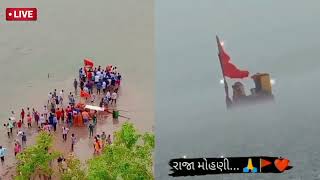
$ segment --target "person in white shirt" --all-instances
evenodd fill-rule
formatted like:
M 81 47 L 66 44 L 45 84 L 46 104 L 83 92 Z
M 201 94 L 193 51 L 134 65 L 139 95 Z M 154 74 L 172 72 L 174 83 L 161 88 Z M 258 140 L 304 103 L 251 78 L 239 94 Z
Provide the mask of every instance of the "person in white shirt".
M 60 96 L 64 98 L 64 91 L 63 88 L 60 92 Z
M 111 94 L 109 90 L 106 95 L 107 103 L 108 101 L 108 104 L 111 99 Z
M 16 127 L 16 120 L 14 111 L 11 111 L 11 115 L 12 114 L 10 118 L 8 119 L 12 121 L 14 127 Z
M 40 125 L 42 128 L 43 126 L 44 125 L 46 121 L 44 116 L 42 113 L 39 119 Z
M 62 129 L 63 141 L 66 142 L 67 138 L 67 136 L 69 129 L 65 127 L 62 127 Z
M 117 94 L 118 93 L 114 92 L 111 94 L 111 104 L 113 104 L 113 101 L 116 106 Z
M 106 92 L 106 82 L 104 80 L 102 83 L 102 88 L 104 95 Z
M 83 89 L 84 91 L 89 93 L 89 91 L 88 87 L 85 86 Z
M 106 71 L 103 71 L 103 78 L 107 77 L 106 76 Z
M 104 73 L 100 73 L 99 76 L 100 81 L 103 80 L 104 75 L 102 74 Z
M 95 83 L 98 83 L 100 79 L 100 77 L 101 76 L 97 75 L 95 77 Z

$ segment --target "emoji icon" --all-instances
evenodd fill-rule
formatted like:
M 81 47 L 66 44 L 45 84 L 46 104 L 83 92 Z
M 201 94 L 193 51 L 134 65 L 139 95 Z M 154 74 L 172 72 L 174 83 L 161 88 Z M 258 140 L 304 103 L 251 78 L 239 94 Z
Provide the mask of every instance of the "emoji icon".
M 291 162 L 287 159 L 283 158 L 278 158 L 280 159 L 276 159 L 274 162 L 276 168 L 281 172 L 282 172 L 287 169 L 288 165 L 289 167 L 289 162 Z
M 257 173 L 257 168 L 253 166 L 252 161 L 252 159 L 250 158 L 248 159 L 248 163 L 247 167 L 243 168 L 243 172 L 246 173 L 252 172 L 253 173 Z
M 268 166 L 272 164 L 273 163 L 269 161 L 264 159 L 260 159 L 260 168 L 262 168 Z

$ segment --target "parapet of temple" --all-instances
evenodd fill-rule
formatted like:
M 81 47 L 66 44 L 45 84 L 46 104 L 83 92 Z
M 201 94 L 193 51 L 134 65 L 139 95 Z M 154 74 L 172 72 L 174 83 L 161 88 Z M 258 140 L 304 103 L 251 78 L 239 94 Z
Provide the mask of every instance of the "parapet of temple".
M 232 105 L 245 103 L 249 103 L 267 100 L 273 100 L 272 88 L 270 76 L 268 73 L 257 73 L 250 77 L 253 79 L 253 80 L 255 84 L 255 88 L 251 88 L 250 90 L 251 94 L 246 96 L 245 87 L 241 82 L 235 82 L 233 86 L 232 87 L 233 90 Z

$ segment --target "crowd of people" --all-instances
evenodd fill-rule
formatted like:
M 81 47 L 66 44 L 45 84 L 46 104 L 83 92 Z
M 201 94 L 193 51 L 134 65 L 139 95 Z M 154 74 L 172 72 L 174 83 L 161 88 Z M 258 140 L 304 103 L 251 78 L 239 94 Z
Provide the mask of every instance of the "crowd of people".
M 62 136 L 62 142 L 67 142 L 67 137 L 70 129 L 79 126 L 87 126 L 89 137 L 93 137 L 94 154 L 99 154 L 104 146 L 111 144 L 111 134 L 107 136 L 105 132 L 94 135 L 94 129 L 97 125 L 98 113 L 97 111 L 91 111 L 84 108 L 84 103 L 80 102 L 82 97 L 77 98 L 78 91 L 87 93 L 91 96 L 83 98 L 86 103 L 91 102 L 93 105 L 98 97 L 102 98 L 98 105 L 101 107 L 116 106 L 118 96 L 118 92 L 122 78 L 121 74 L 118 71 L 117 67 L 110 65 L 105 69 L 102 69 L 101 66 L 93 68 L 84 67 L 79 69 L 79 79 L 75 78 L 73 83 L 74 93 L 70 92 L 67 97 L 69 101 L 65 102 L 65 93 L 63 89 L 58 93 L 57 88 L 48 94 L 47 104 L 43 106 L 43 109 L 39 111 L 34 108 L 27 107 L 26 109 L 22 108 L 17 121 L 15 111 L 11 111 L 11 116 L 4 125 L 5 126 L 8 138 L 14 138 L 14 154 L 15 156 L 21 152 L 26 146 L 27 137 L 25 130 L 36 127 L 38 132 L 43 131 L 56 134 L 57 129 L 60 125 Z M 76 143 L 76 133 L 71 133 L 71 146 L 70 150 L 73 151 Z M 2 164 L 4 163 L 4 157 L 6 153 L 6 148 L 0 146 L 0 156 Z M 59 158 L 59 162 L 63 162 L 63 158 Z M 15 136 L 13 129 L 17 129 Z M 24 127 L 26 123 L 28 127 Z

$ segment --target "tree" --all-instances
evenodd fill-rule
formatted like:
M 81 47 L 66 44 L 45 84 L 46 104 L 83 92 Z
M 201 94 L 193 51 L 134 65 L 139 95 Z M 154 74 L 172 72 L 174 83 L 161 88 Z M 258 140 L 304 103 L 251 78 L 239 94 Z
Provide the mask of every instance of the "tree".
M 89 180 L 112 179 L 120 179 L 145 180 L 154 179 L 153 174 L 152 168 L 153 164 L 152 158 L 153 152 L 155 145 L 155 139 L 153 134 L 147 133 L 140 135 L 131 123 L 126 122 L 122 126 L 121 130 L 114 133 L 115 139 L 112 145 L 110 145 L 105 148 L 100 156 L 97 156 L 88 161 L 88 173 L 87 177 Z
M 49 176 L 54 172 L 51 168 L 50 163 L 60 155 L 60 153 L 56 151 L 49 151 L 53 144 L 53 136 L 50 134 L 46 132 L 40 132 L 36 139 L 36 144 L 28 147 L 21 152 L 17 157 L 18 161 L 17 170 L 17 176 L 14 178 L 17 180 L 27 180 L 34 176 L 39 175 Z
M 81 164 L 80 160 L 76 158 L 72 155 L 66 160 L 67 164 L 67 171 L 62 173 L 61 178 L 63 180 L 85 180 L 86 178 L 86 173 L 82 167 Z

